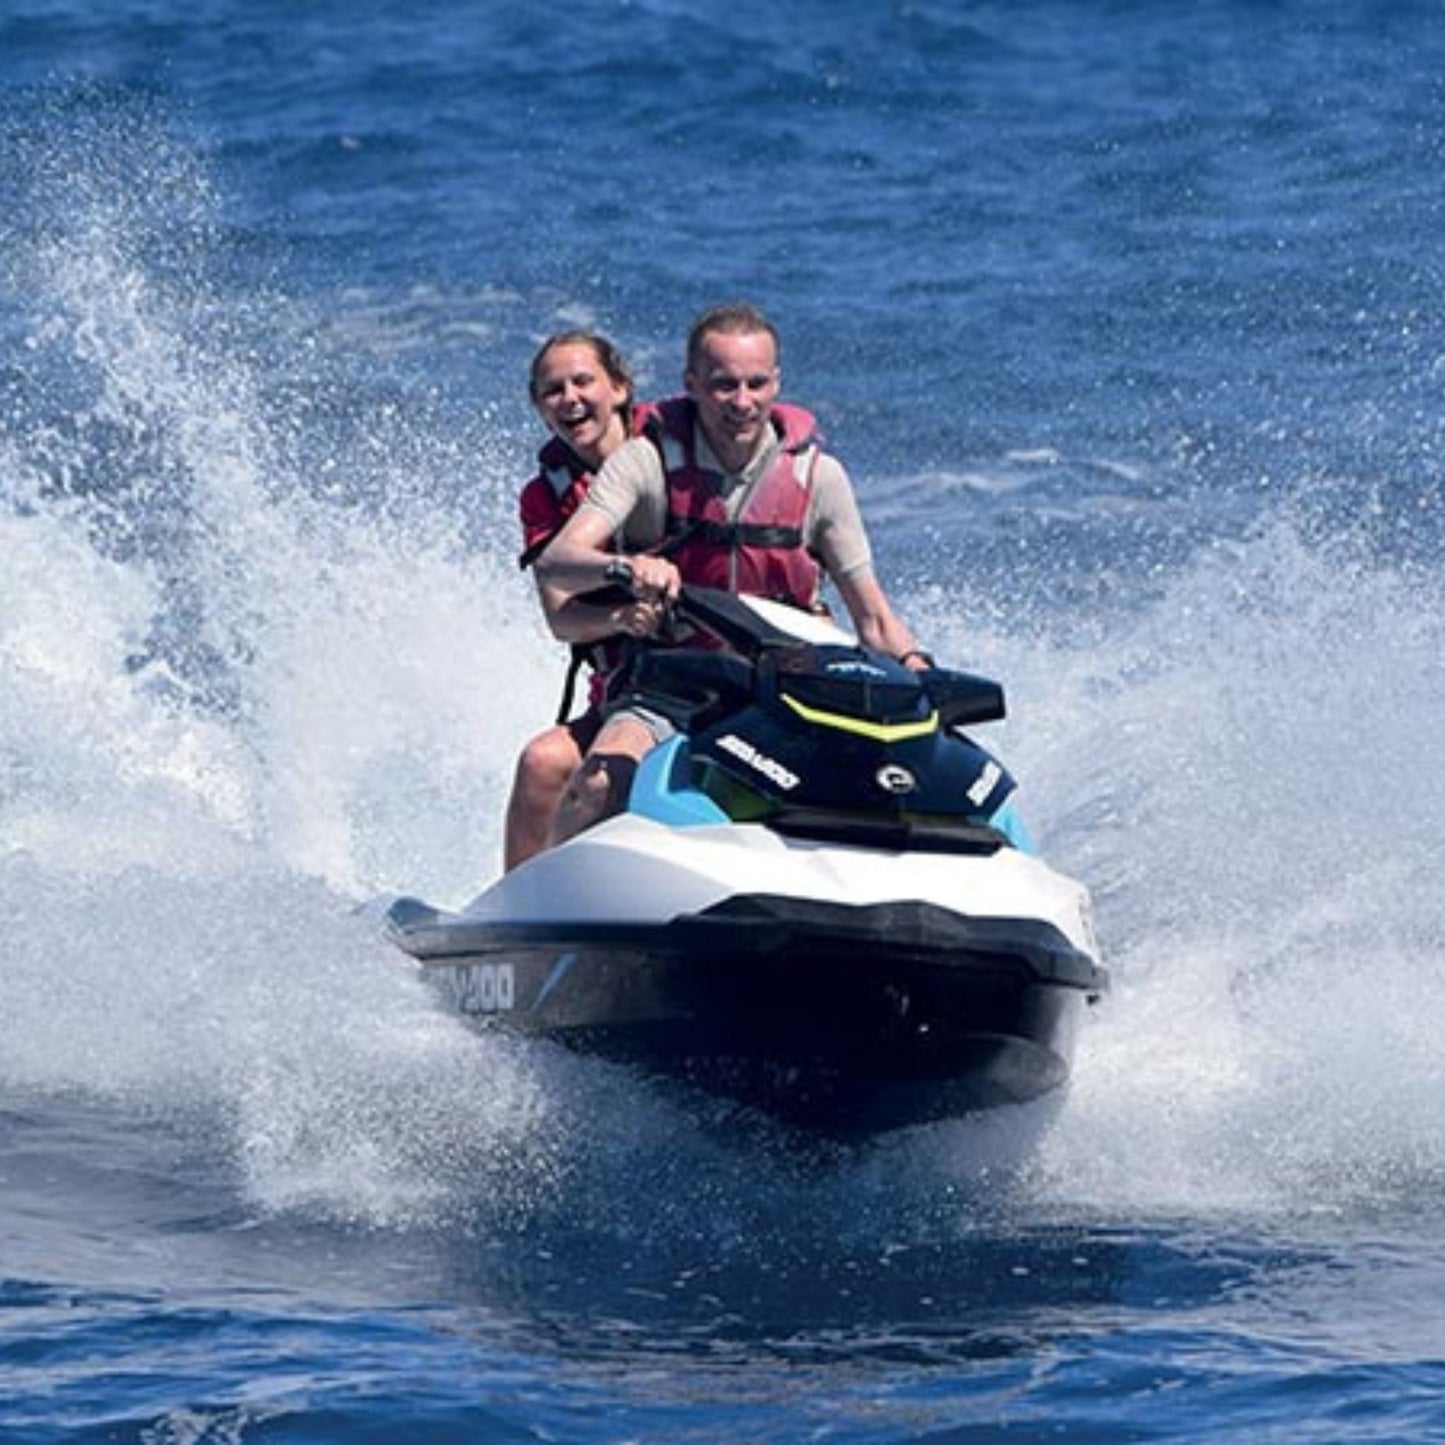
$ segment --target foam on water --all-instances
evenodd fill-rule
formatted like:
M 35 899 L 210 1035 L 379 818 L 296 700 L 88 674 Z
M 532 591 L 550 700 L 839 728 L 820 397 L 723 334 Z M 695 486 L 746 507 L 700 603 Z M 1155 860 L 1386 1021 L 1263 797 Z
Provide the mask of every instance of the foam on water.
M 399 459 L 393 496 L 372 511 L 320 501 L 285 446 L 292 418 L 266 412 L 261 362 L 165 293 L 147 267 L 147 209 L 86 208 L 83 186 L 70 194 L 69 224 L 6 261 L 29 282 L 29 387 L 0 441 L 6 464 L 0 524 L 0 908 L 10 924 L 0 1028 L 0 1069 L 10 1088 L 93 1095 L 222 1131 L 248 1193 L 268 1209 L 304 1203 L 379 1218 L 402 1217 L 451 1186 L 464 1159 L 471 1180 L 536 1110 L 528 1074 L 502 1046 L 479 1049 L 429 998 L 354 906 L 377 891 L 405 886 L 458 902 L 490 871 L 498 846 L 498 805 L 517 745 L 554 702 L 553 666 L 528 667 L 542 629 L 505 552 L 466 550 L 460 520 L 417 507 L 416 461 L 451 459 L 446 441 Z
M 436 499 L 459 494 L 454 446 L 416 426 L 392 475 L 363 436 L 336 469 L 368 477 L 364 492 L 317 489 L 287 445 L 298 417 L 273 410 L 259 361 L 206 323 L 202 297 L 178 311 L 129 239 L 136 221 L 93 206 L 29 257 L 35 302 L 25 318 L 41 396 L 8 423 L 0 530 L 0 913 L 8 920 L 0 1069 L 7 1089 L 83 1093 L 217 1130 L 253 1203 L 393 1222 L 453 1211 L 491 1189 L 538 1209 L 578 1160 L 610 1158 L 597 1189 L 662 1141 L 725 1216 L 756 1208 L 703 1139 L 677 1147 L 678 1118 L 620 1075 L 469 1035 L 437 1008 L 354 905 L 393 888 L 460 903 L 494 870 L 504 790 L 518 743 L 550 716 L 560 663 L 510 562 L 515 539 Z M 1208 546 L 1139 606 L 1099 618 L 1011 617 L 997 599 L 900 598 L 938 651 L 1005 680 L 1015 715 L 993 736 L 1022 779 L 1028 815 L 1054 861 L 1093 884 L 1117 991 L 1085 1029 L 1075 1087 L 1055 1118 L 1042 1113 L 1026 1185 L 1045 1204 L 1100 1199 L 1162 1209 L 1368 1199 L 1440 1174 L 1438 1017 L 1445 919 L 1433 881 L 1445 846 L 1440 589 L 1427 573 L 1392 569 L 1346 543 L 1321 543 L 1281 516 L 1240 544 Z M 974 1176 L 1006 1121 L 925 1131 L 851 1164 L 838 1204 L 859 1188 Z M 53 422 L 82 393 L 85 413 L 68 433 Z M 777 1188 L 815 1189 L 779 1165 Z
M 1445 849 L 1445 741 L 1432 723 L 1445 703 L 1438 580 L 1382 567 L 1347 542 L 1305 545 L 1295 525 L 1279 521 L 1244 544 L 1208 551 L 1149 609 L 1069 663 L 1047 660 L 1045 717 L 1068 722 L 1037 754 L 1026 734 L 1019 760 L 1025 777 L 1042 789 L 1058 861 L 1094 883 L 1118 986 L 1105 1014 L 1088 1034 L 1072 1099 L 1045 1159 L 1062 1188 L 1164 1203 L 1207 1200 L 1322 1204 L 1437 1180 L 1444 1161 L 1432 1121 L 1438 1108 L 1443 1063 L 1427 1022 L 1445 999 L 1445 912 L 1433 882 Z M 1014 675 L 1026 681 L 1034 668 L 1016 657 Z

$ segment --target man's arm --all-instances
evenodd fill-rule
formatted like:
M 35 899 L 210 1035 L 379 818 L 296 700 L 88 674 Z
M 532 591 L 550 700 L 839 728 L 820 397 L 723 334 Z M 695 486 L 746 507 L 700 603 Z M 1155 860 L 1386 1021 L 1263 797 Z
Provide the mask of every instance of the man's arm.
M 637 513 L 644 511 L 648 494 L 661 487 L 661 462 L 652 443 L 640 439 L 624 443 L 604 464 L 587 497 L 536 563 L 539 584 L 564 600 L 613 582 L 607 571 L 623 559 L 630 566 L 632 593 L 644 602 L 675 600 L 681 582 L 676 567 L 660 558 L 637 553 L 622 559 L 611 549 L 613 540 Z
M 587 600 L 581 596 L 573 596 L 538 581 L 538 592 L 545 619 L 551 634 L 560 641 L 571 644 L 585 644 L 612 636 L 626 629 L 625 604 L 601 604 Z
M 573 515 L 537 560 L 535 567 L 544 603 L 550 617 L 555 609 L 572 597 L 608 585 L 607 568 L 618 559 L 609 549 L 615 529 L 610 517 L 585 502 Z
M 834 578 L 834 582 L 850 615 L 859 638 L 864 645 L 897 658 L 912 670 L 921 670 L 930 664 L 916 642 L 910 629 L 897 617 L 873 572 L 869 569 Z
M 565 600 L 621 580 L 614 573 L 619 567 L 626 570 L 625 583 L 634 597 L 646 603 L 675 601 L 680 589 L 680 575 L 675 565 L 663 558 L 641 554 L 622 556 L 608 549 L 615 528 L 606 514 L 584 502 L 535 565 L 544 594 L 544 608 L 549 594 L 558 606 Z M 547 607 L 550 625 L 555 608 Z
M 814 476 L 814 492 L 809 520 L 810 543 L 819 554 L 850 615 L 859 638 L 867 646 L 896 658 L 915 671 L 930 665 L 906 624 L 896 616 L 872 568 L 871 549 L 847 472 L 830 454 L 819 457 Z

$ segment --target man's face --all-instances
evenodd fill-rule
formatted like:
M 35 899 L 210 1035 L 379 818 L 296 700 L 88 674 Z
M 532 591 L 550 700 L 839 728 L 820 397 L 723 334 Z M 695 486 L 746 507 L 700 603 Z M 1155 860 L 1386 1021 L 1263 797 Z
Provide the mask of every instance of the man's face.
M 766 430 L 780 382 L 775 343 L 766 331 L 742 333 L 708 332 L 703 338 L 695 359 L 684 375 L 686 391 L 696 404 L 703 432 L 721 462 L 730 469 L 740 468 L 753 454 Z

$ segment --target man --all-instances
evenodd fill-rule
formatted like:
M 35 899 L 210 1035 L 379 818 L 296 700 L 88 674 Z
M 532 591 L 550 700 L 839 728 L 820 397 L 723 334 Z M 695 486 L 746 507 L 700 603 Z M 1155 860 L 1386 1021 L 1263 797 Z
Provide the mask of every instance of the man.
M 872 569 L 871 552 L 848 477 L 839 462 L 819 449 L 808 413 L 780 402 L 779 338 L 771 322 L 757 308 L 741 303 L 715 307 L 699 316 L 689 333 L 683 396 L 660 404 L 650 435 L 629 440 L 608 457 L 586 498 L 537 564 L 546 585 L 572 596 L 601 587 L 618 576 L 621 561 L 636 597 L 653 607 L 657 626 L 684 583 L 761 594 L 805 608 L 816 606 L 820 563 L 845 604 L 861 642 L 918 670 L 932 664 L 892 609 Z M 604 723 L 559 806 L 552 842 L 561 842 L 624 806 L 638 762 L 671 731 L 669 722 L 623 698 Z

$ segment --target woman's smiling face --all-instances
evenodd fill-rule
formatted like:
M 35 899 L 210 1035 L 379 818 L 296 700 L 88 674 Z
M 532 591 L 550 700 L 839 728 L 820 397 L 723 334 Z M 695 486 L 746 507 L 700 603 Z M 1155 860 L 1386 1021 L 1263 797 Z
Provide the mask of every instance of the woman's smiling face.
M 533 401 L 544 423 L 588 465 L 599 466 L 608 453 L 627 436 L 623 410 L 630 399 L 628 386 L 612 378 L 594 348 L 584 342 L 567 341 L 552 346 L 538 363 L 533 389 Z

